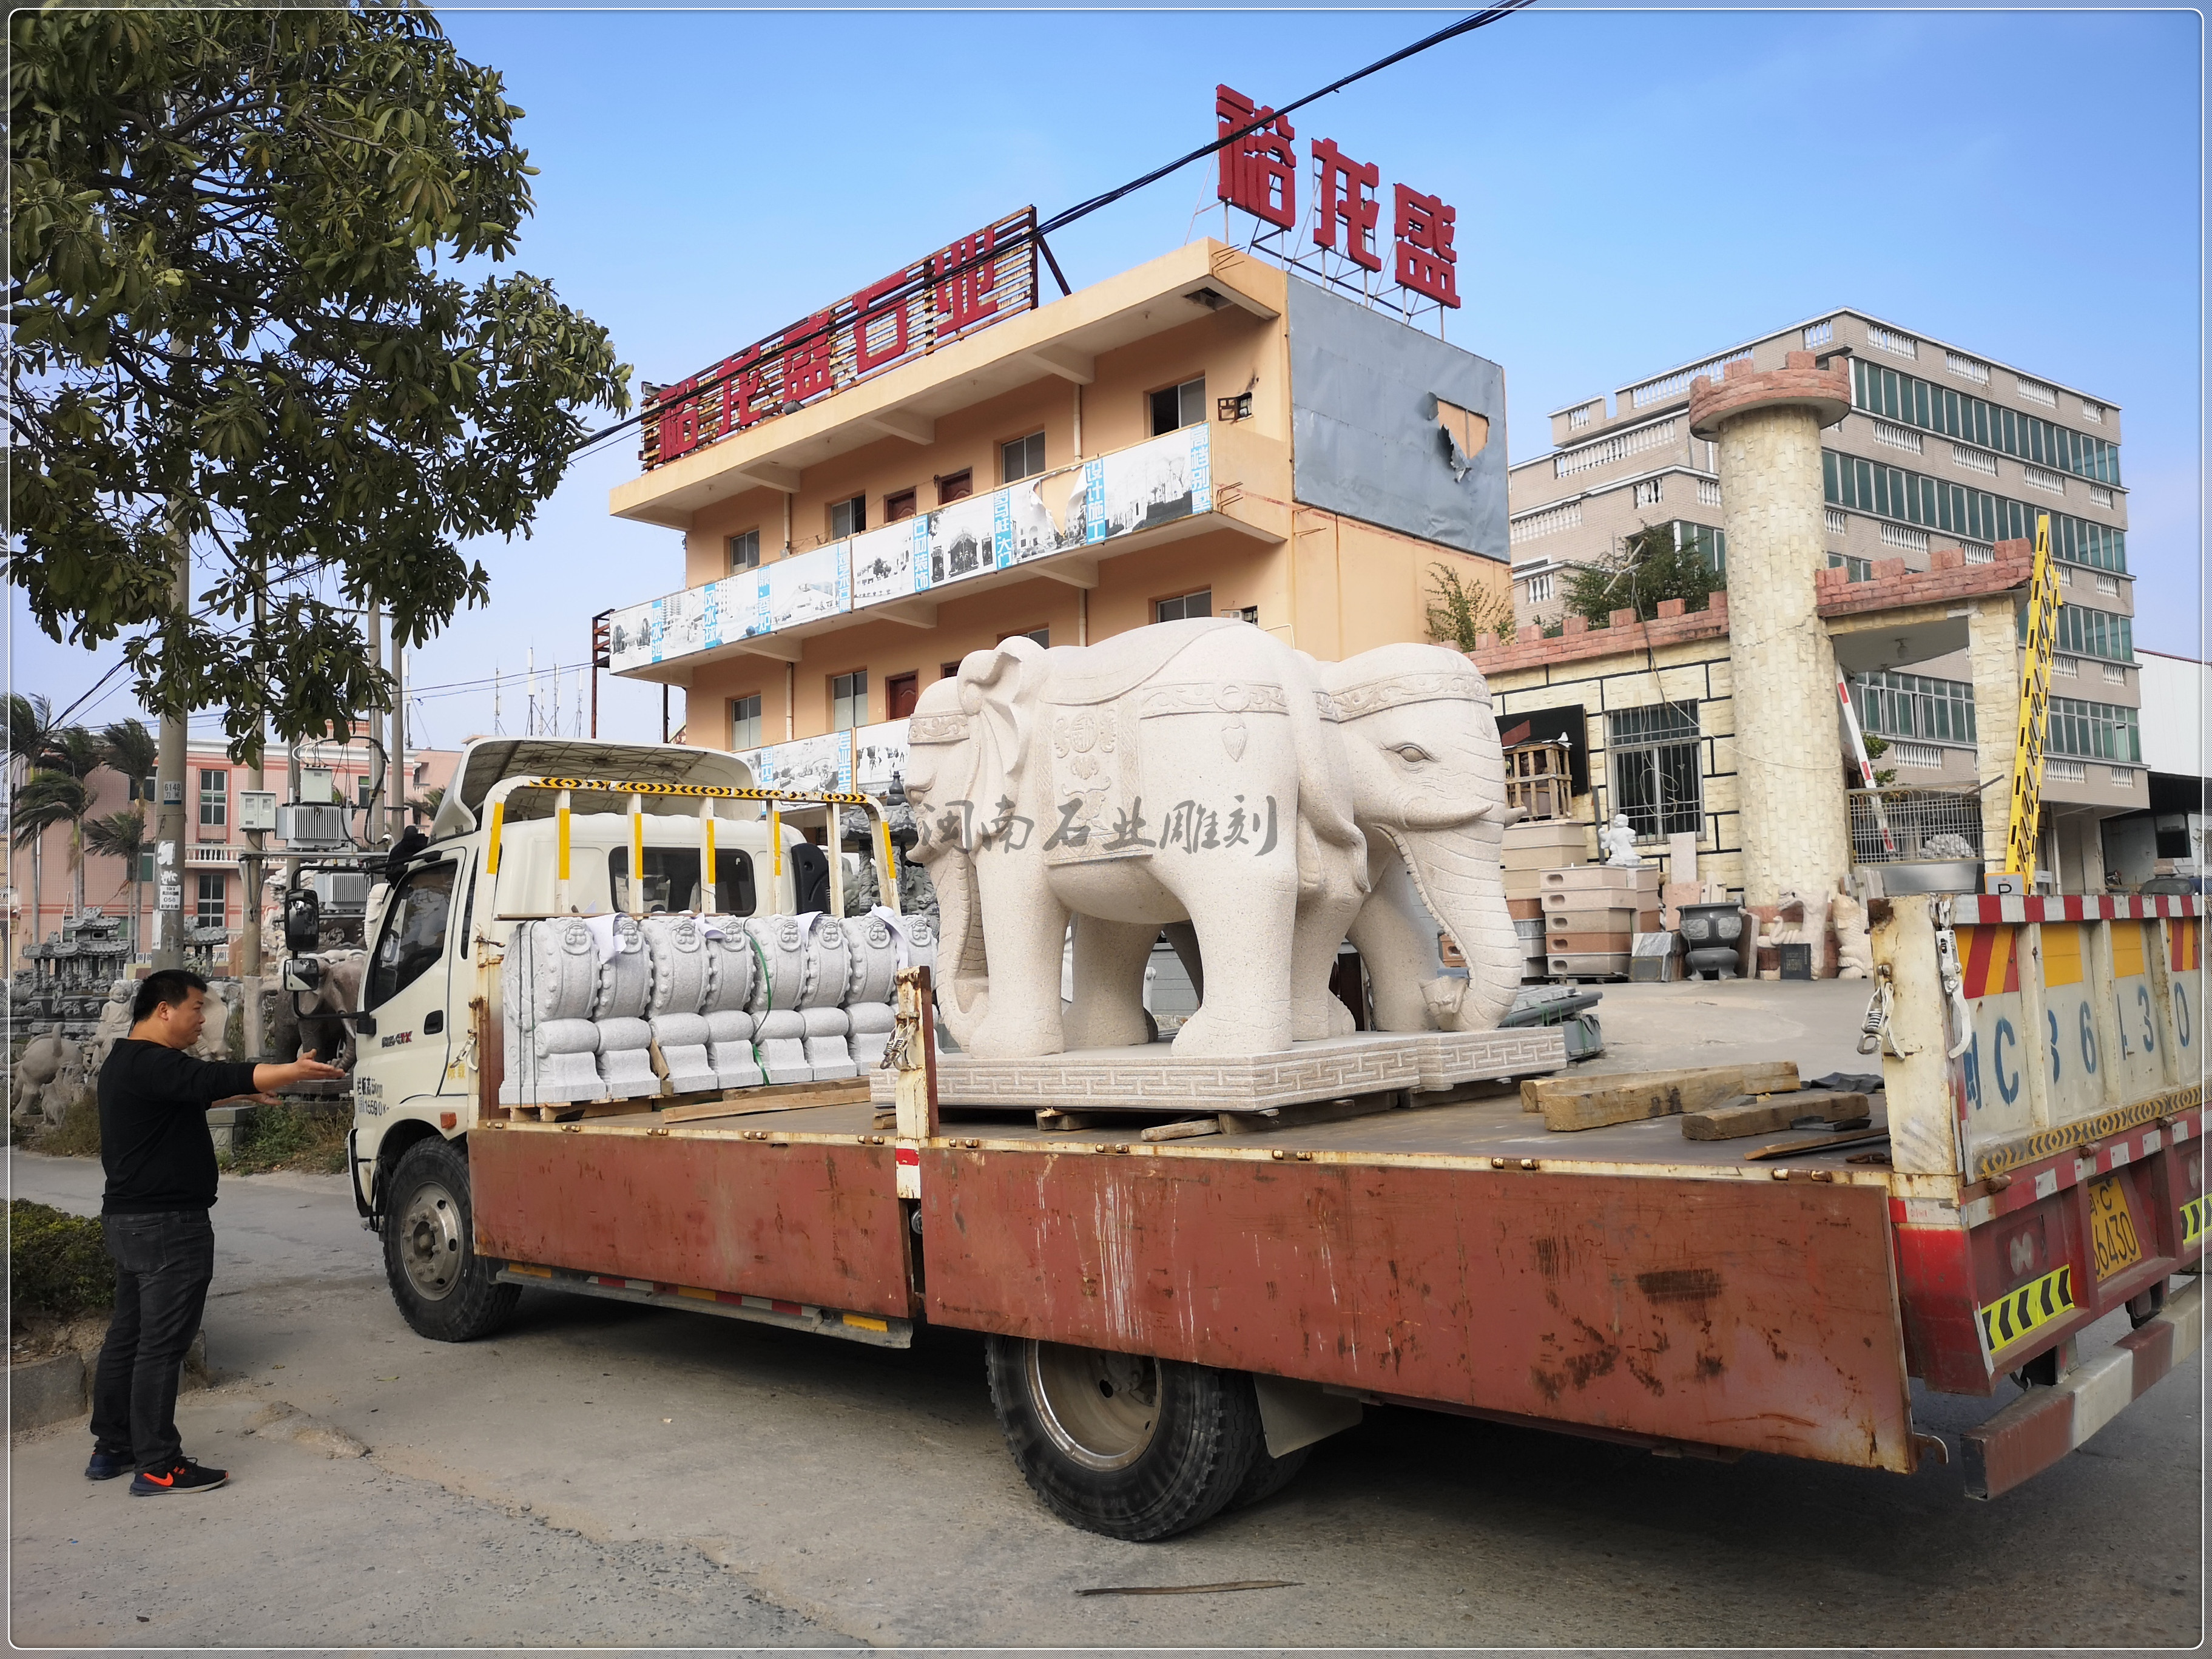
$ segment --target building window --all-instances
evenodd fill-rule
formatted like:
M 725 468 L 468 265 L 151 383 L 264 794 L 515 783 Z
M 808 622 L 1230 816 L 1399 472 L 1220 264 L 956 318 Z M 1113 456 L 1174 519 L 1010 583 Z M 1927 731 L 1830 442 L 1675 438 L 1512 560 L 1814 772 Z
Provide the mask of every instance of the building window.
M 832 503 L 830 507 L 830 538 L 841 539 L 861 533 L 866 529 L 866 498 L 863 495 Z
M 731 749 L 737 750 L 746 750 L 760 746 L 762 740 L 762 697 L 757 694 L 731 700 Z
M 940 663 L 940 678 L 956 678 L 961 665 L 958 661 Z
M 1608 749 L 1614 794 L 1613 811 L 1626 814 L 1638 840 L 1659 839 L 1676 833 L 1697 833 L 1701 821 L 1699 729 L 1696 702 L 1686 701 L 1612 712 L 1608 715 Z
M 1830 551 L 1826 557 L 1828 568 L 1844 568 L 1847 574 L 1847 580 L 1851 583 L 1872 581 L 1872 560 Z
M 1023 637 L 1030 640 L 1042 648 L 1049 648 L 1049 629 L 1045 626 L 1037 629 L 1003 636 L 1000 643 L 1014 637 Z
M 2059 607 L 2054 623 L 2054 646 L 2061 651 L 2118 663 L 2132 662 L 2132 620 L 2129 617 L 2066 603 Z M 2018 625 L 2021 637 L 2025 639 L 2026 620 L 2022 611 Z
M 1724 583 L 1727 573 L 1727 537 L 1723 529 L 1676 520 L 1671 523 L 1677 550 L 1695 550 L 1712 573 Z
M 1202 377 L 1150 393 L 1151 435 L 1158 436 L 1205 421 L 1204 381 Z
M 228 788 L 228 771 L 223 769 L 202 769 L 199 774 L 199 824 L 203 832 L 213 830 L 213 835 L 203 834 L 202 839 L 222 841 L 227 823 Z
M 1864 729 L 1884 737 L 1967 746 L 1977 742 L 1973 689 L 1971 684 L 1895 672 L 1872 672 L 1851 681 L 1852 704 Z
M 2049 702 L 2046 752 L 2088 759 L 2142 763 L 2136 709 L 2054 696 Z
M 917 510 L 917 491 L 910 488 L 904 490 L 886 495 L 884 504 L 884 519 L 886 523 L 894 523 L 911 519 L 915 516 Z
M 1856 408 L 1893 422 L 1946 435 L 1960 442 L 2003 453 L 2026 463 L 2074 474 L 2097 483 L 2120 484 L 2118 445 L 2032 416 L 1860 359 L 1852 360 L 1853 404 Z
M 972 471 L 965 469 L 958 472 L 939 478 L 936 481 L 938 504 L 943 506 L 970 496 L 973 492 Z
M 1656 477 L 1637 483 L 1633 487 L 1633 503 L 1639 507 L 1659 505 L 1662 498 L 1662 480 Z
M 1211 588 L 1156 603 L 1156 623 L 1210 617 L 1212 610 Z
M 832 695 L 831 727 L 834 731 L 853 729 L 868 723 L 867 673 L 865 670 L 835 677 L 831 681 Z
M 203 870 L 198 873 L 194 925 L 198 927 L 222 927 L 227 926 L 227 872 Z
M 1047 469 L 1045 455 L 1045 434 L 1041 431 L 1001 446 L 1001 482 L 1008 483 L 1043 473 Z
M 2061 562 L 2118 572 L 2126 571 L 2124 531 L 1996 495 L 1982 490 L 1833 451 L 1823 450 L 1824 489 L 1827 503 L 1988 544 L 2008 539 L 2032 540 L 2039 512 L 2051 517 L 2052 556 Z
M 758 568 L 760 562 L 760 532 L 757 528 L 727 538 L 728 567 L 731 573 Z
M 918 673 L 909 672 L 890 677 L 885 683 L 886 700 L 886 720 L 908 719 L 913 714 L 918 697 Z
M 1526 599 L 1529 604 L 1536 604 L 1549 601 L 1554 594 L 1554 574 L 1549 571 L 1527 578 L 1525 584 Z
M 356 779 L 356 805 L 365 810 L 373 804 L 374 792 L 372 781 L 367 775 L 362 775 Z

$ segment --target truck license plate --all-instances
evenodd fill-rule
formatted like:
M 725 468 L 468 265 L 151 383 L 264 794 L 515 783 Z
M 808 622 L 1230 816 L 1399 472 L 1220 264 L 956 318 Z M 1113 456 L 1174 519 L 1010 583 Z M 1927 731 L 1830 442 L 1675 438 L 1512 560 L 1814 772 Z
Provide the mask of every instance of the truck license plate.
M 2101 1281 L 2142 1260 L 2142 1250 L 2118 1176 L 2112 1176 L 2094 1183 L 2090 1189 L 2091 1237 L 2096 1277 Z

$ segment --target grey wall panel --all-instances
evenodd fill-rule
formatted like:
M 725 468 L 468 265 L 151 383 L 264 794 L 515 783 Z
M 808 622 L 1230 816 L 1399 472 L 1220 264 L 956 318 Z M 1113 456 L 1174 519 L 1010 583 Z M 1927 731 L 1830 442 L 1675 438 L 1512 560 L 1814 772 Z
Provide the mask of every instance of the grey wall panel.
M 1508 561 L 1505 398 L 1500 366 L 1294 276 L 1287 285 L 1295 497 L 1300 501 L 1473 554 Z M 1449 443 L 1435 416 L 1438 396 L 1489 419 L 1488 441 L 1462 478 L 1454 477 Z

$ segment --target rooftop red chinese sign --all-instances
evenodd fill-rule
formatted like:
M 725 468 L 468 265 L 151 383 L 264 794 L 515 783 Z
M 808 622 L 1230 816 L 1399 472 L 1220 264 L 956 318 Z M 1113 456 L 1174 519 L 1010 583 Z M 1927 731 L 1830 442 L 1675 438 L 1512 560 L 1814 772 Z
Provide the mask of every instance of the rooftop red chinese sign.
M 1218 198 L 1274 228 L 1261 234 L 1262 242 L 1297 230 L 1301 222 L 1297 204 L 1298 162 L 1293 145 L 1297 135 L 1288 120 L 1225 85 L 1216 87 L 1219 137 Z M 1340 256 L 1364 272 L 1378 273 L 1384 268 L 1379 238 L 1379 167 L 1349 158 L 1331 138 L 1310 140 L 1315 191 L 1310 241 L 1327 256 Z M 1395 278 L 1399 286 L 1444 308 L 1460 307 L 1455 278 L 1455 210 L 1439 198 L 1394 183 Z M 1285 263 L 1303 266 L 1297 253 L 1284 249 Z
M 641 461 L 648 471 L 702 447 L 865 380 L 1036 305 L 1036 215 L 1032 206 L 978 230 L 678 383 L 650 391 L 641 423 Z

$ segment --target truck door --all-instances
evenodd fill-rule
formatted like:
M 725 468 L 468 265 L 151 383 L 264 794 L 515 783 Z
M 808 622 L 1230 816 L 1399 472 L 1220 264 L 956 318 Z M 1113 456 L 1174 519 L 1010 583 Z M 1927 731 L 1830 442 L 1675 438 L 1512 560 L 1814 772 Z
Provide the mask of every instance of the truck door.
M 377 1097 L 388 1107 L 438 1092 L 447 1060 L 450 1037 L 449 966 L 453 941 L 465 930 L 460 913 L 465 858 L 459 855 L 415 866 L 404 873 L 386 906 L 382 924 L 372 951 L 363 990 L 363 1006 L 375 1018 L 376 1031 L 359 1041 L 360 1067 L 375 1079 Z

